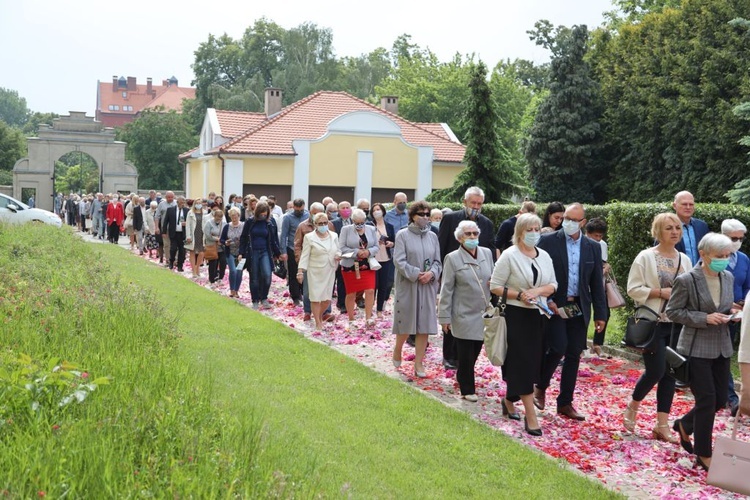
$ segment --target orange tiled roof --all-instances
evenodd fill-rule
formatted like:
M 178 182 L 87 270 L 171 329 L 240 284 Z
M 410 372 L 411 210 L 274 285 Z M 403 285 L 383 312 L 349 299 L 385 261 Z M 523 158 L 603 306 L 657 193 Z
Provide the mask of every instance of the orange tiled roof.
M 216 113 L 219 123 L 222 136 L 229 139 L 235 138 L 244 132 L 261 124 L 267 118 L 264 112 L 225 111 L 216 109 Z
M 147 109 L 156 108 L 160 106 L 167 110 L 174 110 L 181 111 L 183 102 L 183 99 L 191 99 L 195 98 L 195 89 L 191 88 L 184 88 L 174 85 L 170 85 L 164 89 L 161 93 L 157 93 L 156 97 L 146 104 L 143 109 Z
M 261 122 L 225 144 L 206 153 L 218 153 L 292 155 L 296 154 L 291 144 L 295 140 L 313 140 L 326 134 L 328 124 L 334 119 L 346 113 L 354 111 L 370 111 L 383 114 L 400 126 L 404 139 L 411 144 L 419 146 L 432 146 L 434 150 L 435 161 L 461 163 L 465 153 L 465 147 L 459 143 L 451 141 L 444 129 L 438 124 L 423 124 L 413 123 L 344 92 L 322 91 L 313 94 L 284 108 L 270 119 Z
M 119 87 L 113 91 L 112 82 L 99 81 L 97 109 L 104 113 L 111 113 L 125 115 L 134 115 L 143 110 L 161 104 L 167 109 L 182 110 L 182 98 L 195 99 L 195 88 L 185 87 L 179 87 L 175 85 L 152 85 L 152 93 L 147 93 L 147 84 L 136 84 L 135 90 L 129 91 L 125 88 Z M 109 110 L 110 104 L 120 107 L 117 111 Z M 125 111 L 123 106 L 131 106 L 133 111 Z M 155 101 L 160 101 L 155 105 Z

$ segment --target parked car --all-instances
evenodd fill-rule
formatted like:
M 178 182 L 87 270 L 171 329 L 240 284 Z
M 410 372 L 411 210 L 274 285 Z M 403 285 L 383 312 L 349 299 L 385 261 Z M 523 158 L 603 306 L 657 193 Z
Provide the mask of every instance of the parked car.
M 27 205 L 9 196 L 0 193 L 0 222 L 15 224 L 20 224 L 30 222 L 38 222 L 53 225 L 57 227 L 62 227 L 62 220 L 57 214 L 43 209 L 35 208 L 31 208 Z

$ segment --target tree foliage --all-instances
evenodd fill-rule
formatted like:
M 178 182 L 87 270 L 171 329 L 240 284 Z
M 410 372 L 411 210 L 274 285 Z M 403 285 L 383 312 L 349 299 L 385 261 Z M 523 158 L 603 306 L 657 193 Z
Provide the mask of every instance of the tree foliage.
M 127 142 L 126 158 L 134 163 L 139 173 L 139 189 L 183 189 L 183 168 L 178 159 L 178 155 L 198 145 L 198 140 L 186 118 L 172 110 L 166 112 L 159 110 L 145 110 L 139 118 L 118 130 L 117 135 L 118 140 Z
M 598 98 L 598 86 L 584 57 L 587 51 L 588 33 L 586 26 L 576 26 L 571 29 L 551 29 L 548 22 L 537 41 L 552 51 L 549 95 L 540 105 L 528 138 L 525 152 L 528 163 L 532 186 L 538 199 L 589 202 L 602 200 L 600 193 L 601 187 L 596 181 L 602 173 L 596 160 L 600 150 L 600 114 Z
M 19 128 L 23 127 L 28 119 L 30 112 L 27 106 L 26 99 L 20 96 L 17 91 L 0 87 L 0 119 L 9 125 Z
M 54 188 L 55 192 L 70 193 L 96 193 L 99 189 L 100 169 L 95 160 L 86 153 L 72 151 L 62 156 L 55 163 L 55 184 Z
M 15 162 L 26 155 L 26 141 L 21 131 L 8 125 L 4 121 L 0 120 L 0 171 L 12 172 Z

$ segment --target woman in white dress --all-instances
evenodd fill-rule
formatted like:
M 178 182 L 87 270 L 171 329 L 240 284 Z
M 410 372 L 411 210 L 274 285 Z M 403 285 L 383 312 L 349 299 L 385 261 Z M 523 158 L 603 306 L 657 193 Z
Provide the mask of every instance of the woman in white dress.
M 341 255 L 338 242 L 338 235 L 334 232 L 329 231 L 327 213 L 321 212 L 313 215 L 313 222 L 316 230 L 304 235 L 302 251 L 298 267 L 297 280 L 302 284 L 305 271 L 307 272 L 308 294 L 311 305 L 311 310 L 315 323 L 316 329 L 320 330 L 323 326 L 322 314 L 329 306 L 331 300 L 336 272 Z

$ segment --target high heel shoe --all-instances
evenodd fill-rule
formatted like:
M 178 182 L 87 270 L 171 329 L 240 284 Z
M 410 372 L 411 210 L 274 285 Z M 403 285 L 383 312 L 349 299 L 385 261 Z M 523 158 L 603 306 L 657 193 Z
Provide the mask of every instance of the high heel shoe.
M 673 430 L 679 434 L 679 441 L 684 450 L 691 454 L 694 452 L 692 443 L 689 438 L 689 435 L 685 432 L 680 419 L 676 419 L 673 424 Z
M 696 456 L 695 461 L 695 467 L 701 467 L 704 471 L 708 471 L 709 470 L 709 466 L 698 456 Z
M 637 412 L 638 410 L 631 407 L 629 402 L 623 416 L 623 425 L 626 430 L 631 433 L 634 433 L 636 424 Z
M 426 378 L 427 376 L 425 371 L 423 370 L 425 369 L 420 370 L 415 367 L 415 371 L 414 372 L 416 377 L 421 378 Z
M 670 429 L 668 424 L 658 424 L 652 431 L 653 438 L 659 441 L 663 441 L 668 443 L 675 444 L 680 441 L 671 435 Z
M 513 420 L 521 421 L 520 414 L 516 411 L 511 412 L 507 407 L 505 398 L 501 398 L 502 415 L 512 420 Z
M 528 423 L 526 417 L 524 417 L 524 427 L 526 432 L 531 435 L 537 437 L 542 436 L 542 429 L 540 428 L 534 429 L 530 429 L 528 425 Z
M 393 365 L 395 368 L 399 368 L 401 366 L 402 362 L 402 360 L 400 360 L 392 359 Z

